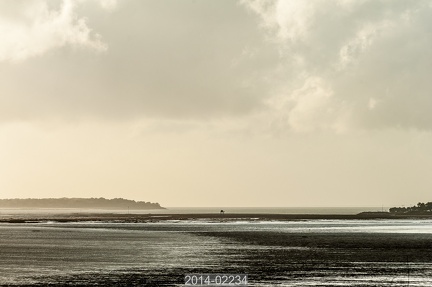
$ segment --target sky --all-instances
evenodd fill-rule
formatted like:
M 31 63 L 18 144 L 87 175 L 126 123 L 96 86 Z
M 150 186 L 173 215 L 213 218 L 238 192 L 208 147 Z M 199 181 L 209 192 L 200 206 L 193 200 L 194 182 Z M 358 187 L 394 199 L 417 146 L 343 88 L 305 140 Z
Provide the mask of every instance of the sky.
M 432 1 L 376 0 L 321 0 L 311 1 L 289 0 L 182 0 L 0 0 L 0 198 L 97 197 L 131 199 L 158 202 L 163 206 L 280 207 L 399 206 L 431 201 L 432 175 Z

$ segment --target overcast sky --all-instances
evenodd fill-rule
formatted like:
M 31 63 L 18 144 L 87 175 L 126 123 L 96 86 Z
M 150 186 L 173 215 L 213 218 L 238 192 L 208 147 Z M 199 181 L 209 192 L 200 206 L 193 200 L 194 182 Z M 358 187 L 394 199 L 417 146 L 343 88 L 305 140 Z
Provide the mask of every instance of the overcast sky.
M 267 1 L 201 0 L 0 0 L 0 198 L 53 197 L 116 197 L 157 202 L 164 206 L 384 206 L 413 205 L 420 201 L 431 201 L 432 177 L 432 1 L 365 0 Z

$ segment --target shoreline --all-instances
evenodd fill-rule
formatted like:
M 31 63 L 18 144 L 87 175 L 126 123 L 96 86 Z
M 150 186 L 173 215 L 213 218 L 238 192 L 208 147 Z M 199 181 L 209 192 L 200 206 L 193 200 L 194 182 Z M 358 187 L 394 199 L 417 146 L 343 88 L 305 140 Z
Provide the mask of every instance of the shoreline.
M 152 222 L 175 221 L 189 221 L 212 220 L 226 222 L 242 220 L 247 221 L 290 221 L 313 220 L 366 220 L 377 219 L 398 220 L 402 219 L 421 220 L 432 219 L 432 215 L 401 215 L 377 213 L 345 214 L 255 214 L 257 213 L 249 214 L 237 213 L 221 214 L 217 213 L 213 214 L 206 213 L 196 214 L 141 214 L 93 213 L 62 213 L 64 214 L 46 215 L 23 214 L 0 218 L 0 223 L 42 223 L 47 221 L 60 223 L 75 222 L 99 222 L 122 223 L 143 223 Z

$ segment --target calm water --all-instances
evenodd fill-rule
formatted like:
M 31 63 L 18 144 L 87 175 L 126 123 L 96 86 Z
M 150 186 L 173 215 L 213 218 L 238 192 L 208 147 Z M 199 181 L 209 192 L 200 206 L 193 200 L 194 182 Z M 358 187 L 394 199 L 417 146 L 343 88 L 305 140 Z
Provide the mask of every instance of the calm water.
M 36 215 L 70 213 L 128 213 L 128 212 L 136 214 L 183 214 L 218 213 L 222 208 L 227 213 L 260 214 L 357 214 L 364 211 L 374 211 L 389 210 L 385 207 L 169 207 L 165 209 L 149 210 L 117 210 L 67 209 L 4 209 L 0 210 L 0 218 L 5 217 L 19 215 Z
M 218 213 L 222 208 L 227 213 L 267 214 L 357 214 L 364 211 L 380 211 L 383 209 L 388 210 L 388 208 L 380 207 L 170 207 L 166 210 L 156 211 L 162 213 Z
M 236 263 L 238 268 L 248 269 L 250 258 L 243 254 L 268 254 L 275 251 L 280 252 L 293 247 L 256 245 L 213 236 L 206 236 L 205 233 L 218 232 L 226 233 L 246 231 L 251 232 L 260 232 L 267 235 L 286 233 L 355 233 L 359 236 L 383 233 L 416 234 L 432 234 L 432 220 L 350 220 L 309 220 L 307 221 L 275 222 L 253 222 L 243 221 L 226 223 L 197 221 L 124 224 L 125 223 L 76 223 L 0 224 L 0 282 L 4 285 L 43 283 L 54 283 L 70 276 L 86 276 L 93 274 L 109 274 L 121 272 L 127 273 L 131 270 L 142 272 L 143 276 L 149 272 L 157 271 L 162 272 L 187 268 L 218 268 Z M 383 263 L 388 268 L 389 263 L 375 262 L 357 262 L 349 269 L 356 276 L 352 277 L 341 276 L 340 269 L 336 272 L 329 269 L 323 274 L 317 274 L 296 280 L 280 277 L 276 279 L 252 282 L 250 286 L 309 286 L 374 286 L 384 282 L 388 286 L 407 286 L 407 278 L 404 270 L 402 275 L 370 274 L 362 274 L 363 266 L 374 266 L 378 270 Z M 411 262 L 410 286 L 432 286 L 432 266 L 430 262 Z M 406 270 L 406 262 L 394 262 L 391 268 Z M 270 261 L 262 264 L 274 264 Z

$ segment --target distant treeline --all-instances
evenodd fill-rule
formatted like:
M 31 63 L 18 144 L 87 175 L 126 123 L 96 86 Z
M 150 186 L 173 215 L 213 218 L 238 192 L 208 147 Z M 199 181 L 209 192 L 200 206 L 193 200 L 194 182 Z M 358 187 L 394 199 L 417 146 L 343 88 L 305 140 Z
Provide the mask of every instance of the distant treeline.
M 121 198 L 108 199 L 102 198 L 45 198 L 37 199 L 39 198 L 17 199 L 0 199 L 0 208 L 78 208 L 101 209 L 164 209 L 157 203 L 155 203 L 140 201 L 129 200 Z
M 410 207 L 394 207 L 389 209 L 390 214 L 391 213 L 400 214 L 432 214 L 432 202 L 423 203 L 419 202 L 417 205 Z

